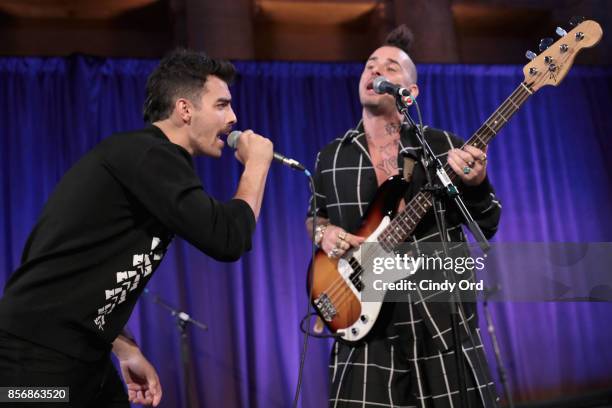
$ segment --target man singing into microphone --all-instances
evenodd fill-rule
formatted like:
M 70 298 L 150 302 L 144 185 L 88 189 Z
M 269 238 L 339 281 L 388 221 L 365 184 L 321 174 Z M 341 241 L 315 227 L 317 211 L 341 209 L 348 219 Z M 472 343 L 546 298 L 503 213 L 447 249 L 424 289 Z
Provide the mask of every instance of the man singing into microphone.
M 318 220 L 315 237 L 316 243 L 330 258 L 341 257 L 351 247 L 358 247 L 365 239 L 348 232 L 358 230 L 363 217 L 379 186 L 391 176 L 401 174 L 410 184 L 404 200 L 409 201 L 426 183 L 425 171 L 420 161 L 422 150 L 415 134 L 415 129 L 407 125 L 396 109 L 394 96 L 374 93 L 373 80 L 382 75 L 390 82 L 405 88 L 416 98 L 419 92 L 416 67 L 407 53 L 411 33 L 403 25 L 389 34 L 384 45 L 374 51 L 367 61 L 359 81 L 359 96 L 363 108 L 361 122 L 322 149 L 317 157 L 315 176 Z M 376 325 L 360 344 L 351 345 L 338 341 L 334 344 L 330 364 L 330 407 L 461 407 L 449 305 L 407 299 L 406 303 L 384 303 Z M 450 165 L 462 180 L 458 187 L 469 210 L 487 237 L 493 236 L 497 228 L 501 208 L 486 174 L 486 153 L 470 146 L 460 149 L 464 142 L 447 132 L 426 127 L 424 133 L 435 154 Z M 462 354 L 459 360 L 466 372 L 467 392 L 471 408 L 496 406 L 496 393 L 487 368 L 477 324 L 475 305 L 464 303 L 461 325 L 469 327 L 475 340 L 474 344 L 462 333 Z M 414 242 L 441 241 L 431 211 L 421 222 L 408 241 Z M 452 203 L 448 203 L 446 217 L 449 240 L 455 242 L 466 241 L 460 225 L 462 221 Z M 312 233 L 312 218 L 307 218 L 307 229 Z
M 139 131 L 117 134 L 107 138 L 76 163 L 64 176 L 49 199 L 24 248 L 21 265 L 11 276 L 0 304 L 0 387 L 69 386 L 70 407 L 129 407 L 129 401 L 157 406 L 161 398 L 161 387 L 156 373 L 132 340 L 121 334 L 135 304 L 175 234 L 217 260 L 234 261 L 251 248 L 251 239 L 260 210 L 273 150 L 269 140 L 250 131 L 244 132 L 238 142 L 236 156 L 244 168 L 234 199 L 220 203 L 205 192 L 193 167 L 192 156 L 203 155 L 220 158 L 226 136 L 236 121 L 228 86 L 236 71 L 231 63 L 186 50 L 178 50 L 163 59 L 148 79 L 144 115 L 149 126 Z M 128 390 L 127 396 L 109 357 L 111 349 L 118 359 Z

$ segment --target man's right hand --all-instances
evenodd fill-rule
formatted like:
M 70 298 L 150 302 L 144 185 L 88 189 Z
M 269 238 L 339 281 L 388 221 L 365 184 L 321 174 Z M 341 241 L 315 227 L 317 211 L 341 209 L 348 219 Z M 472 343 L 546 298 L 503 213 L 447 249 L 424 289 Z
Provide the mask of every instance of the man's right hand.
M 337 258 L 343 256 L 346 252 L 346 251 L 352 247 L 358 247 L 366 238 L 347 233 L 344 229 L 337 226 L 329 224 L 325 230 L 321 242 L 321 249 L 331 258 Z
M 260 135 L 256 134 L 251 130 L 243 131 L 239 138 L 235 156 L 245 167 L 234 198 L 243 199 L 252 209 L 256 219 L 258 219 L 266 183 L 266 179 L 273 156 L 273 145 L 270 140 Z
M 238 140 L 237 148 L 235 154 L 236 159 L 246 166 L 248 163 L 253 164 L 261 164 L 269 166 L 273 157 L 273 143 L 268 139 L 255 133 L 251 130 L 247 130 L 242 132 Z

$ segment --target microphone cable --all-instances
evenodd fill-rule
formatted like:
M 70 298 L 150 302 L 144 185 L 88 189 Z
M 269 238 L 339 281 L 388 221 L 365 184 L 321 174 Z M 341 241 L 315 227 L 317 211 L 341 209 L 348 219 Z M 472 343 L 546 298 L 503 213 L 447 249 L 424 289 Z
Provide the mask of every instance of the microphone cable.
M 314 260 L 317 248 L 315 244 L 315 230 L 317 223 L 317 213 L 316 190 L 314 180 L 310 173 L 306 173 L 309 179 L 309 184 L 313 198 L 312 209 L 311 262 L 309 269 L 308 286 L 308 291 L 306 307 L 306 313 L 300 323 L 300 331 L 304 334 L 303 343 L 298 374 L 298 379 L 292 407 L 297 408 L 303 379 L 303 374 L 308 345 L 309 337 L 319 338 L 323 339 L 328 338 L 341 338 L 342 334 L 322 334 L 311 332 L 310 329 L 312 317 L 318 313 L 310 311 L 314 277 Z M 307 322 L 307 327 L 304 329 L 304 322 Z
M 300 327 L 301 329 L 304 320 L 308 319 L 308 329 L 310 326 L 313 313 L 310 312 L 310 302 L 312 295 L 314 275 L 314 259 L 316 250 L 315 239 L 315 232 L 317 215 L 316 192 L 314 180 L 312 176 L 308 173 L 309 184 L 312 194 L 313 199 L 312 208 L 312 223 L 311 246 L 311 261 L 308 282 L 309 287 L 306 308 L 306 315 L 302 320 Z M 303 379 L 303 374 L 310 333 L 309 330 L 303 331 L 304 332 L 302 349 L 298 373 L 298 379 L 292 407 L 297 408 Z

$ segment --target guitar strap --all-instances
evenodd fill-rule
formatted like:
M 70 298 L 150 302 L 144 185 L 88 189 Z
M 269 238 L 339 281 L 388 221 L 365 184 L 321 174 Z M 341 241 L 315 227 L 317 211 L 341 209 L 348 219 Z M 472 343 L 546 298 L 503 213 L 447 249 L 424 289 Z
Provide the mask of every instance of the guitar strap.
M 413 157 L 409 156 L 404 156 L 403 159 L 404 160 L 403 165 L 403 177 L 406 182 L 410 182 L 413 174 L 415 164 L 415 160 Z

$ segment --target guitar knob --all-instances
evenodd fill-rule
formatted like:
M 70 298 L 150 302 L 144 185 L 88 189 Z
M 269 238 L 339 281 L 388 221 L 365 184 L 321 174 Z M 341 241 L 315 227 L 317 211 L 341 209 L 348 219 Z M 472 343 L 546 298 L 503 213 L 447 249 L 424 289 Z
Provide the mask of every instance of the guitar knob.
M 528 50 L 525 55 L 528 60 L 534 60 L 532 59 L 536 58 L 537 54 L 532 51 Z
M 570 19 L 569 24 L 570 26 L 574 27 L 585 21 L 585 17 L 581 16 L 574 16 Z
M 549 38 L 544 38 L 540 40 L 539 47 L 540 52 L 542 52 L 549 48 L 553 43 L 554 41 L 553 39 L 548 37 Z
M 366 315 L 362 315 L 361 314 L 360 319 L 362 323 L 367 323 L 368 321 L 368 317 Z
M 555 33 L 561 37 L 567 35 L 567 31 L 560 27 L 557 27 Z
M 357 328 L 353 328 L 352 327 L 351 332 L 354 336 L 358 335 L 359 331 Z

